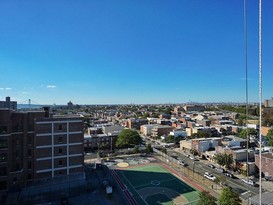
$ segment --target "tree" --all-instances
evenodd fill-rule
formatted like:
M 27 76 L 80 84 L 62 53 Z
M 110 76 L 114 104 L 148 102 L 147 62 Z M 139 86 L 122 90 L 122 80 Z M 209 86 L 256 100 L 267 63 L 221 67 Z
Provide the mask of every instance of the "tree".
M 230 168 L 233 163 L 234 159 L 233 161 L 233 156 L 232 154 L 228 154 L 224 153 L 226 154 L 216 154 L 214 157 L 214 158 L 219 165 L 224 166 L 227 168 Z
M 237 125 L 242 126 L 244 125 L 244 120 L 245 120 L 243 116 L 240 116 L 238 120 L 237 121 Z
M 153 150 L 151 144 L 150 143 L 146 145 L 146 153 L 148 154 L 152 152 L 153 152 Z
M 129 129 L 124 129 L 119 135 L 116 142 L 116 146 L 119 148 L 135 147 L 133 146 L 137 145 L 141 144 L 142 140 L 140 136 L 137 131 L 136 131 Z
M 212 136 L 212 135 L 211 131 L 207 130 L 200 130 L 199 132 L 198 130 L 198 134 L 200 138 L 208 138 Z
M 241 201 L 242 202 L 240 198 L 238 193 L 234 192 L 230 187 L 227 187 L 223 188 L 223 189 L 219 199 L 219 205 L 241 205 Z
M 145 119 L 151 116 L 150 115 L 150 114 L 146 112 L 146 113 L 143 114 L 143 118 Z
M 134 154 L 139 153 L 139 149 L 138 146 L 135 146 L 134 149 L 134 153 L 136 153 Z
M 200 199 L 197 204 L 198 205 L 217 205 L 216 201 L 218 200 L 213 196 L 211 195 L 210 194 L 208 191 L 203 191 L 199 193 L 199 197 Z
M 269 146 L 273 146 L 273 128 L 269 129 L 267 134 L 266 137 L 267 143 Z
M 164 141 L 167 143 L 174 143 L 175 141 L 175 137 L 172 135 L 168 135 L 165 139 Z
M 256 137 L 258 134 L 257 130 L 253 128 L 246 128 L 248 129 L 244 129 L 239 132 L 238 137 L 246 139 L 248 135 L 250 138 L 251 136 Z

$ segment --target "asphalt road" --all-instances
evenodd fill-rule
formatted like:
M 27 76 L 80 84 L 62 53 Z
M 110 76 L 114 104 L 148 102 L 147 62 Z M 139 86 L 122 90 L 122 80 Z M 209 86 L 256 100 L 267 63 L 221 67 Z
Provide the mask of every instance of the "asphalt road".
M 241 179 L 237 178 L 232 178 L 228 177 L 212 168 L 208 167 L 208 161 L 204 160 L 201 160 L 195 161 L 178 152 L 176 152 L 170 149 L 167 149 L 168 153 L 168 155 L 173 156 L 179 160 L 181 160 L 186 163 L 187 163 L 190 169 L 193 170 L 193 168 L 195 173 L 199 173 L 202 177 L 206 171 L 213 174 L 214 176 L 219 177 L 224 179 L 227 185 L 231 187 L 234 191 L 239 193 L 240 194 L 242 198 L 246 199 L 250 196 L 251 196 L 255 195 L 259 193 L 259 187 L 255 187 L 247 184 L 241 181 Z

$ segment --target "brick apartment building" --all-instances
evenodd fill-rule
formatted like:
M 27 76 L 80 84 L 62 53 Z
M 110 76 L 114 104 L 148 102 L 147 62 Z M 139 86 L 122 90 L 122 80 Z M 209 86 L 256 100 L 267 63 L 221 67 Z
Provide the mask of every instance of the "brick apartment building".
M 151 136 L 154 138 L 165 135 L 169 135 L 172 130 L 173 132 L 174 128 L 172 126 L 164 125 L 158 125 L 153 127 L 151 132 Z
M 83 165 L 84 161 L 83 150 L 83 119 L 79 116 L 50 116 L 48 108 L 44 111 L 36 111 L 20 112 L 9 109 L 0 109 L 0 193 L 3 197 L 9 190 L 20 188 L 33 182 L 55 178 L 59 176 L 79 176 L 84 177 L 84 170 Z
M 261 169 L 262 173 L 266 176 L 273 176 L 273 153 L 262 153 L 261 158 L 262 162 L 261 160 L 261 167 L 262 165 Z M 255 154 L 255 163 L 258 168 L 260 168 L 259 166 L 260 156 L 259 154 Z
M 140 126 L 143 125 L 148 124 L 148 120 L 146 119 L 141 119 L 131 118 L 129 119 L 125 122 L 125 126 L 131 129 L 140 130 Z
M 17 102 L 16 101 L 12 101 L 11 102 L 10 97 L 6 97 L 6 100 L 4 101 L 0 101 L 0 108 L 6 108 L 14 110 L 17 110 Z

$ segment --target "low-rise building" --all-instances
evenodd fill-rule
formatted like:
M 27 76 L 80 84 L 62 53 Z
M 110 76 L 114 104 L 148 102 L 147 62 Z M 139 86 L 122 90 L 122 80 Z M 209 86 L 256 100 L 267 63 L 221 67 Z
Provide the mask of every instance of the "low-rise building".
M 182 108 L 187 112 L 189 112 L 196 111 L 201 112 L 205 110 L 205 106 L 197 105 L 186 105 Z
M 139 130 L 141 125 L 143 125 L 148 124 L 148 120 L 146 119 L 139 119 L 135 118 L 131 118 L 127 120 L 126 127 L 130 128 L 131 129 Z
M 187 137 L 187 132 L 181 129 L 177 129 L 172 131 L 171 130 L 170 135 L 173 135 L 175 137 Z
M 181 140 L 180 143 L 180 148 L 181 150 L 185 150 L 189 151 L 192 150 L 196 150 L 198 153 L 200 155 L 209 150 L 215 149 L 215 147 L 219 145 L 221 141 L 221 138 L 196 138 L 198 139 L 185 140 Z
M 267 153 L 262 153 L 261 156 L 261 168 L 260 165 L 260 156 L 259 154 L 255 154 L 255 163 L 258 168 L 261 169 L 262 173 L 266 176 L 273 176 L 273 153 L 271 152 Z
M 156 125 L 158 126 L 154 126 L 152 129 L 152 131 L 151 136 L 155 138 L 156 137 L 162 136 L 163 135 L 167 135 L 172 131 L 173 131 L 174 128 L 172 126 L 162 125 Z
M 146 136 L 150 136 L 152 133 L 152 129 L 156 126 L 158 125 L 154 124 L 148 124 L 146 125 L 141 125 L 140 128 L 140 133 Z
M 238 146 L 241 147 L 246 147 L 247 145 L 247 140 L 242 138 L 237 137 L 233 135 L 229 135 L 224 137 L 223 138 L 221 142 L 223 146 L 230 147 Z

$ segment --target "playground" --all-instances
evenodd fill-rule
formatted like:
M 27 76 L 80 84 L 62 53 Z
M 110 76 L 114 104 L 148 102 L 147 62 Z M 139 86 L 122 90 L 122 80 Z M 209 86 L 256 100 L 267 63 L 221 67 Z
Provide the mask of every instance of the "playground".
M 123 163 L 114 170 L 117 179 L 115 180 L 120 180 L 123 184 L 121 188 L 123 189 L 124 193 L 129 191 L 131 198 L 136 202 L 131 202 L 131 204 L 148 205 L 160 205 L 158 204 L 170 205 L 177 204 L 175 205 L 189 204 L 193 205 L 197 203 L 199 198 L 199 191 L 189 185 L 173 174 L 171 170 L 167 167 L 161 164 L 154 162 L 137 164 L 128 166 L 130 163 L 122 162 L 118 163 Z

